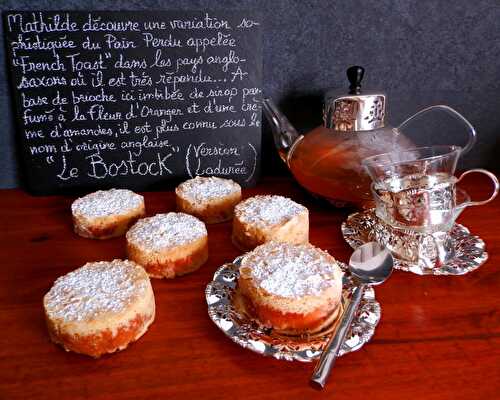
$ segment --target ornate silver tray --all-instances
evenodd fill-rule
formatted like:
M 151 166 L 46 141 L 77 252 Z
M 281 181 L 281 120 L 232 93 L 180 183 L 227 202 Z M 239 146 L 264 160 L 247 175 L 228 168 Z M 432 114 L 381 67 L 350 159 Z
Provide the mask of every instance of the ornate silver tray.
M 435 268 L 428 268 L 421 264 L 409 262 L 401 259 L 395 258 L 394 268 L 399 270 L 411 272 L 421 275 L 463 275 L 476 269 L 482 265 L 488 258 L 488 254 L 485 249 L 485 244 L 482 239 L 477 236 L 472 235 L 467 228 L 460 224 L 455 223 L 450 233 L 452 246 L 454 247 L 454 256 L 443 265 Z M 367 242 L 375 240 L 376 230 L 381 228 L 373 209 L 367 211 L 352 213 L 341 226 L 343 236 L 347 243 L 354 249 Z
M 345 274 L 343 284 L 342 310 L 339 316 L 329 325 L 320 332 L 307 336 L 290 336 L 278 333 L 268 328 L 262 326 L 254 319 L 239 305 L 237 285 L 239 274 L 239 264 L 242 257 L 238 257 L 233 262 L 222 265 L 215 273 L 212 281 L 207 286 L 205 292 L 209 315 L 213 322 L 233 341 L 243 347 L 263 355 L 273 357 L 280 360 L 310 362 L 319 357 L 323 348 L 336 328 L 338 320 L 350 298 L 354 286 L 350 277 Z M 340 351 L 341 355 L 357 350 L 370 340 L 381 317 L 381 308 L 375 297 L 375 292 L 373 288 L 367 288 L 364 292 L 358 312 L 354 319 L 351 329 Z M 342 269 L 347 272 L 347 265 L 341 264 Z

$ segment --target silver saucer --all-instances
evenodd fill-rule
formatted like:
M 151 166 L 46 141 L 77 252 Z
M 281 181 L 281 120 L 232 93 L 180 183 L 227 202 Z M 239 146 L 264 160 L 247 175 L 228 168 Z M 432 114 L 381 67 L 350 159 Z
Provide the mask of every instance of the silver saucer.
M 233 341 L 243 347 L 260 354 L 282 360 L 293 361 L 310 362 L 318 358 L 324 346 L 337 326 L 338 318 L 332 323 L 320 332 L 305 337 L 289 336 L 277 333 L 271 329 L 263 327 L 255 320 L 250 317 L 237 306 L 237 282 L 239 275 L 240 256 L 231 263 L 224 264 L 215 272 L 213 280 L 207 286 L 205 292 L 209 315 L 213 322 Z M 375 297 L 375 291 L 371 288 L 366 288 L 358 312 L 354 319 L 351 329 L 340 351 L 341 355 L 357 350 L 370 340 L 381 317 L 381 308 Z M 350 277 L 344 273 L 342 306 L 344 310 L 354 287 Z M 347 265 L 339 263 L 343 270 L 347 272 Z
M 436 268 L 428 268 L 424 265 L 413 263 L 395 258 L 394 268 L 400 270 L 412 272 L 421 275 L 463 275 L 476 269 L 482 265 L 488 258 L 483 240 L 476 236 L 471 235 L 468 229 L 462 225 L 455 223 L 450 233 L 455 252 L 455 256 L 441 266 Z M 379 224 L 373 209 L 365 211 L 351 214 L 341 226 L 342 233 L 344 238 L 350 246 L 354 249 L 367 242 L 374 240 L 376 230 Z

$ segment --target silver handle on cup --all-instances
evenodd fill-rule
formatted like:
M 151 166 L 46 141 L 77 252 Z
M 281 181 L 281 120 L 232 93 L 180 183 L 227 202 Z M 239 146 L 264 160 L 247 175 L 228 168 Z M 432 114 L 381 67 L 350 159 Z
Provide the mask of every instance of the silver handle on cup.
M 430 111 L 437 110 L 441 110 L 447 112 L 452 115 L 456 117 L 460 120 L 467 126 L 469 135 L 469 139 L 466 145 L 462 148 L 461 153 L 462 155 L 468 152 L 474 145 L 476 141 L 476 133 L 475 129 L 471 123 L 461 114 L 457 111 L 450 107 L 445 105 L 433 105 L 435 106 L 430 106 L 419 111 L 415 114 L 404 121 L 399 125 L 398 129 L 402 130 L 401 128 L 409 122 L 418 118 L 424 114 Z
M 490 178 L 493 183 L 493 191 L 491 195 L 488 199 L 479 201 L 468 201 L 461 205 L 461 209 L 470 206 L 477 206 L 486 204 L 493 200 L 498 195 L 500 188 L 500 184 L 498 178 L 494 174 L 487 170 L 483 169 L 472 169 L 462 173 L 456 182 L 457 184 L 467 175 L 471 173 L 481 173 L 486 175 Z

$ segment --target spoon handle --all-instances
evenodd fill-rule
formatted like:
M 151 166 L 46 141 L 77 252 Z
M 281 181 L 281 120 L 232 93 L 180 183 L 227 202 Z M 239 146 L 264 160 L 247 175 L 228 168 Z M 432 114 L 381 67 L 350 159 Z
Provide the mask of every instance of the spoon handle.
M 364 289 L 364 285 L 360 285 L 355 287 L 351 300 L 341 320 L 338 328 L 325 347 L 315 368 L 311 377 L 311 382 L 314 386 L 314 387 L 322 389 L 325 385 L 338 355 L 340 349 L 351 326 L 355 314 L 361 300 Z

